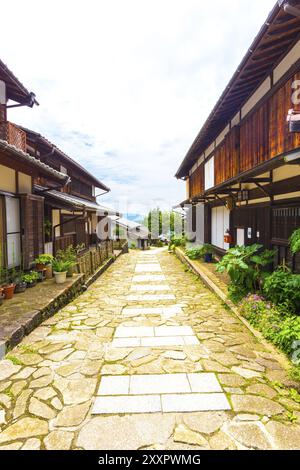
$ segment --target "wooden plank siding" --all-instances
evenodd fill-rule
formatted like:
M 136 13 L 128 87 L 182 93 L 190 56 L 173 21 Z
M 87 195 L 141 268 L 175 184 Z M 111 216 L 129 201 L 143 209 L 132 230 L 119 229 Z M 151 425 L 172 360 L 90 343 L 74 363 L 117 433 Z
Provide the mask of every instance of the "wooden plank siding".
M 30 268 L 36 257 L 40 254 L 44 252 L 44 198 L 29 194 L 31 195 L 21 195 L 21 217 L 22 237 L 23 267 L 26 269 Z
M 214 155 L 215 161 L 215 186 L 219 185 L 234 177 L 246 171 L 253 169 L 258 165 L 284 153 L 300 148 L 300 133 L 290 133 L 287 121 L 287 116 L 289 109 L 293 108 L 300 109 L 300 105 L 295 106 L 292 101 L 292 85 L 295 80 L 300 80 L 300 72 L 297 72 L 272 94 L 267 96 L 263 102 L 255 107 L 241 122 L 239 126 L 233 127 L 224 140 L 215 151 Z M 190 192 L 189 197 L 193 197 L 204 192 L 205 185 L 204 178 L 204 163 L 190 177 Z
M 268 103 L 265 103 L 247 119 L 245 120 L 240 129 L 240 164 L 239 173 L 249 170 L 269 159 L 269 132 L 268 128 L 269 116 L 269 107 Z
M 203 193 L 205 188 L 204 183 L 204 163 L 202 163 L 191 176 L 189 180 L 189 197 L 193 197 L 199 195 Z
M 215 171 L 215 186 L 233 177 L 238 174 L 239 168 L 239 142 L 240 138 L 239 136 L 240 132 L 238 126 L 235 126 L 226 136 L 223 144 L 219 146 L 215 153 L 215 159 L 214 163 Z
M 290 133 L 288 127 L 286 120 L 288 110 L 294 107 L 292 100 L 292 83 L 296 80 L 300 80 L 300 71 L 290 79 L 268 100 L 269 108 L 269 138 L 270 158 L 273 158 L 280 154 L 290 151 L 300 146 L 300 133 Z

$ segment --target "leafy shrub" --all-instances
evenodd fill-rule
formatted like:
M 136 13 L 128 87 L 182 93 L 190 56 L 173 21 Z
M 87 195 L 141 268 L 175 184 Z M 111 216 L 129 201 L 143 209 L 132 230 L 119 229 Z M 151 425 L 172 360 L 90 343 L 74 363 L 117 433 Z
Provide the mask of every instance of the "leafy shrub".
M 231 248 L 217 265 L 217 271 L 221 273 L 227 272 L 230 278 L 231 283 L 229 291 L 229 294 L 234 301 L 241 300 L 245 294 L 257 291 L 261 289 L 266 273 L 263 269 L 272 263 L 274 259 L 275 252 L 269 250 L 261 251 L 263 247 L 262 245 L 255 244 L 245 247 L 246 246 Z M 240 290 L 240 296 L 238 294 Z
M 31 271 L 31 272 L 23 274 L 22 278 L 22 282 L 23 281 L 29 284 L 38 280 L 39 279 L 39 275 L 38 272 L 34 271 Z
M 69 268 L 71 268 L 72 267 L 74 263 L 71 261 L 65 261 L 58 259 L 54 259 L 52 263 L 53 269 L 53 271 L 58 273 L 61 272 L 67 272 Z
M 186 253 L 189 259 L 194 260 L 200 259 L 203 256 L 202 251 L 202 247 L 193 247 L 195 248 L 190 248 L 186 250 Z
M 265 301 L 263 297 L 256 295 L 250 295 L 246 297 L 241 305 L 241 314 L 254 326 L 261 331 L 265 338 L 270 341 L 287 354 L 289 355 L 294 352 L 293 343 L 296 341 L 300 341 L 300 317 L 288 313 L 282 306 L 278 307 Z
M 157 240 L 156 242 L 155 240 L 154 246 L 158 248 L 164 247 L 165 245 L 161 240 Z
M 186 238 L 183 236 L 173 236 L 171 237 L 170 246 L 173 245 L 176 247 L 185 247 L 186 245 Z
M 299 252 L 300 250 L 300 228 L 296 230 L 295 230 L 290 238 L 290 247 L 293 254 L 295 254 Z
M 77 259 L 77 246 L 75 249 L 72 245 L 68 245 L 70 246 L 64 250 L 58 250 L 56 254 L 56 260 L 61 260 L 59 261 L 67 262 L 75 264 L 75 263 Z
M 37 264 L 50 265 L 52 262 L 54 258 L 51 254 L 41 254 L 34 260 L 35 264 Z
M 203 246 L 199 247 L 195 247 L 187 249 L 186 252 L 187 255 L 190 259 L 195 260 L 199 259 L 203 257 L 207 254 L 213 254 L 214 252 L 215 251 L 213 246 L 209 244 L 204 244 Z
M 273 273 L 265 279 L 263 290 L 265 296 L 273 303 L 277 305 L 284 305 L 289 310 L 294 313 L 300 313 L 300 275 L 292 274 L 289 270 L 280 268 Z

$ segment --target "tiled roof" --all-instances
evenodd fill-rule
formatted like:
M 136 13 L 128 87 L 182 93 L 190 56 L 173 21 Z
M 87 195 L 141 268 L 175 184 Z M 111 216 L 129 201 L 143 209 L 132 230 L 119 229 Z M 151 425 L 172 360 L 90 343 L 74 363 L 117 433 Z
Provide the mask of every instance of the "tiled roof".
M 0 58 L 0 80 L 2 80 L 6 83 L 7 91 L 7 97 L 21 104 L 27 105 L 31 107 L 35 104 L 39 104 L 38 103 L 35 98 L 35 94 L 28 91 L 25 87 L 2 61 Z
M 32 156 L 26 153 L 14 146 L 10 144 L 6 141 L 0 139 L 0 150 L 6 151 L 16 156 L 22 161 L 27 163 L 32 166 L 34 166 L 41 170 L 43 173 L 53 177 L 58 180 L 62 183 L 66 184 L 69 179 L 68 176 L 56 170 L 49 166 Z
M 47 188 L 37 185 L 35 185 L 34 188 L 37 192 L 42 192 L 45 197 L 50 196 L 56 199 L 66 203 L 71 206 L 75 209 L 86 209 L 97 212 L 101 215 L 106 215 L 119 216 L 118 212 L 113 209 L 106 207 L 95 202 L 90 201 L 86 199 L 75 196 L 62 192 L 54 190 L 47 190 Z
M 19 128 L 26 132 L 28 138 L 38 139 L 42 145 L 43 144 L 49 148 L 49 150 L 53 149 L 60 156 L 76 167 L 90 179 L 96 187 L 103 189 L 103 190 L 108 192 L 111 190 L 107 186 L 98 179 L 83 167 L 82 165 L 66 154 L 54 144 L 42 135 L 36 132 L 22 126 L 18 125 Z

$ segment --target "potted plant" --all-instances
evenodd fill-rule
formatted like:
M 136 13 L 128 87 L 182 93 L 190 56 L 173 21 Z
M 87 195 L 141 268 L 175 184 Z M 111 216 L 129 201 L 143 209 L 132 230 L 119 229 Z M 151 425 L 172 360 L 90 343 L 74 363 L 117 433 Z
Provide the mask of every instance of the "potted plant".
M 213 255 L 215 251 L 213 246 L 209 244 L 204 244 L 201 250 L 201 253 L 204 258 L 204 261 L 207 263 L 212 263 L 213 259 Z
M 71 265 L 70 261 L 64 261 L 57 258 L 53 260 L 52 265 L 56 284 L 62 284 L 66 282 L 67 272 Z
M 0 287 L 0 307 L 3 303 L 4 299 L 5 296 L 4 295 L 3 289 L 4 288 Z
M 36 286 L 39 276 L 38 272 L 34 271 L 30 271 L 29 273 L 24 274 L 22 279 L 25 283 L 26 282 L 28 288 L 31 288 Z
M 25 292 L 27 285 L 25 281 L 23 279 L 24 274 L 20 271 L 16 274 L 15 279 L 15 283 L 16 285 L 14 293 L 17 294 Z
M 8 269 L 2 269 L 2 273 L 4 281 L 4 282 L 3 286 L 2 286 L 5 299 L 8 300 L 12 299 L 13 297 L 16 284 L 14 283 L 12 279 L 14 276 L 11 275 Z
M 52 278 L 52 262 L 54 258 L 51 254 L 40 254 L 37 259 L 36 257 L 35 263 L 37 271 L 40 271 L 44 273 L 47 280 Z
M 77 258 L 77 254 L 76 249 L 75 250 L 71 244 L 66 250 L 59 250 L 57 253 L 56 258 L 61 261 L 69 263 L 69 267 L 67 273 L 67 277 L 73 277 L 74 271 L 74 267 L 76 263 Z

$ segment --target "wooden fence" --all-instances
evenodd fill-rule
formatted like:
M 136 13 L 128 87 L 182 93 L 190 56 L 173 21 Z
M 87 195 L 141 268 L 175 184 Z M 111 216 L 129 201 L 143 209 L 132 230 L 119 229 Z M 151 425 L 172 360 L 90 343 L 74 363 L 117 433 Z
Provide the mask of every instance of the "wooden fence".
M 97 270 L 108 258 L 112 257 L 114 253 L 113 242 L 109 240 L 110 241 L 105 241 L 100 243 L 97 247 L 93 247 L 89 249 L 89 251 L 83 253 L 78 255 L 77 264 L 77 273 L 84 274 L 88 277 L 95 273 Z

